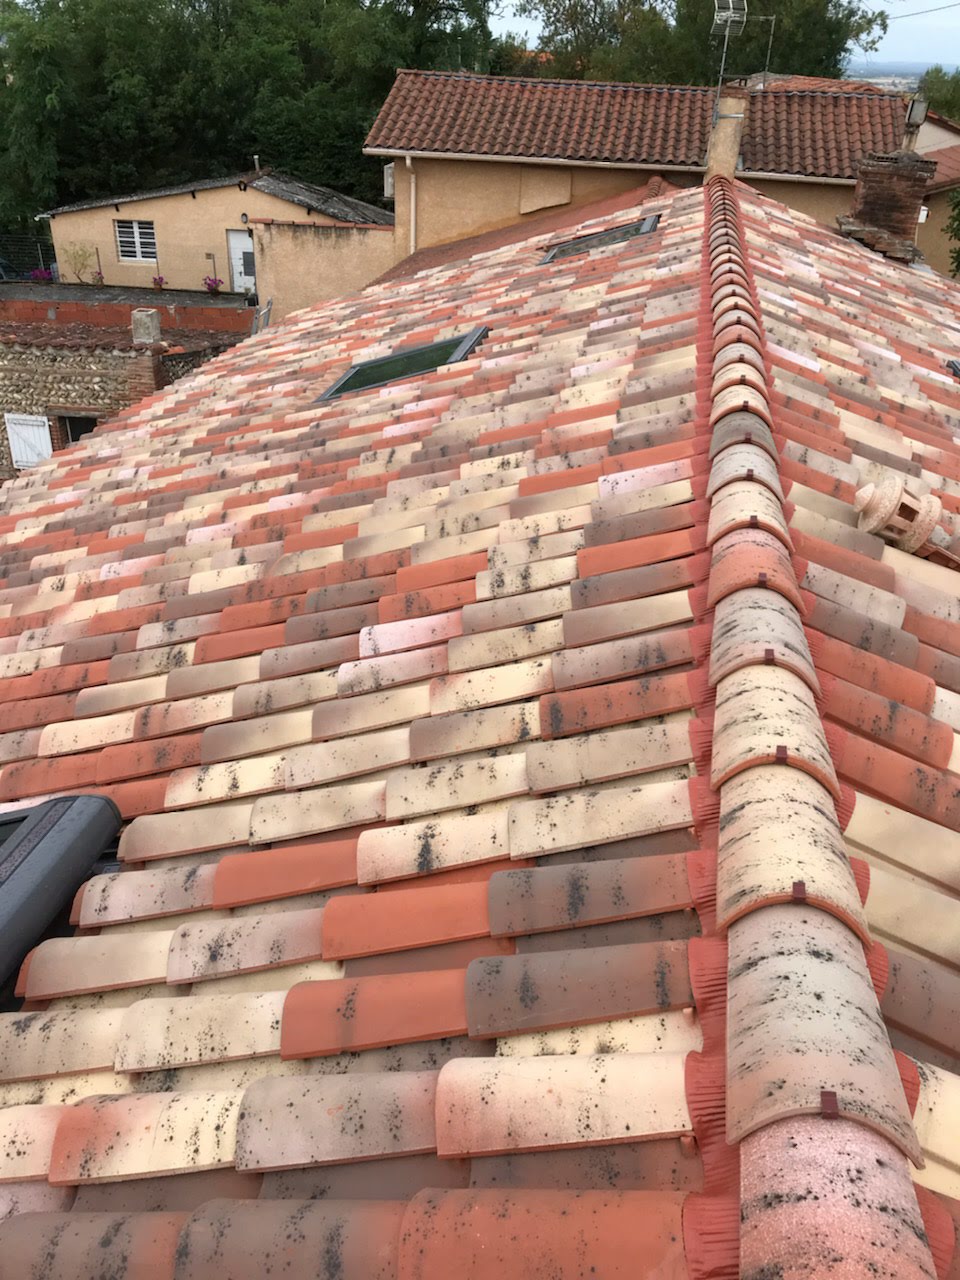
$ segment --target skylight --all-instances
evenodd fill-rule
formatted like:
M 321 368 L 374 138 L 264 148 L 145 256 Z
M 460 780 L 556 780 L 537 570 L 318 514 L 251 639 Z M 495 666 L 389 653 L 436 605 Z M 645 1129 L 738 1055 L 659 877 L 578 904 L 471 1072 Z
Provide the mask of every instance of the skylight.
M 354 365 L 318 398 L 322 401 L 338 398 L 349 393 L 373 388 L 435 370 L 440 367 L 458 362 L 470 354 L 488 333 L 487 327 L 482 326 L 440 342 L 414 347 L 400 348 L 388 356 Z
M 558 259 L 589 252 L 595 249 L 622 242 L 650 233 L 658 226 L 660 214 L 653 214 L 639 221 L 556 244 L 548 250 L 541 263 L 548 263 Z

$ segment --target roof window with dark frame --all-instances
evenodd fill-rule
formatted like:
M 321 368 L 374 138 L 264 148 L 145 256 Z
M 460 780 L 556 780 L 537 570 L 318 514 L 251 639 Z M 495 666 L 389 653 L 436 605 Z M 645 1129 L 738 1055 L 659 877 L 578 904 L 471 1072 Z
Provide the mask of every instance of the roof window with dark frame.
M 641 220 L 555 244 L 547 252 L 541 260 L 541 265 L 611 245 L 621 243 L 649 233 L 656 229 L 660 220 L 660 214 L 651 214 Z
M 353 392 L 364 391 L 433 371 L 439 367 L 456 363 L 470 355 L 489 332 L 487 326 L 480 326 L 448 339 L 416 347 L 399 348 L 387 356 L 353 365 L 318 398 L 318 402 L 332 400 Z

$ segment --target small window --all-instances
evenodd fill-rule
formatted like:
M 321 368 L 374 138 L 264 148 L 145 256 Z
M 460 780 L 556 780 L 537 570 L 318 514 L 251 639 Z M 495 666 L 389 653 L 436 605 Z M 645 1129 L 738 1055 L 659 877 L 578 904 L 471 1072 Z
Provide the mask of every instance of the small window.
M 548 250 L 541 263 L 547 263 L 555 260 L 589 252 L 595 249 L 622 242 L 650 233 L 658 226 L 660 215 L 656 214 L 647 217 L 640 221 L 559 243 Z
M 960 360 L 954 359 L 947 361 L 947 367 L 954 377 L 960 379 Z
M 401 348 L 388 356 L 355 365 L 339 378 L 319 399 L 323 401 L 333 399 L 349 393 L 373 388 L 435 370 L 441 366 L 456 363 L 470 354 L 488 333 L 487 327 L 477 327 L 467 333 L 439 342 L 417 347 Z
M 72 416 L 64 416 L 61 420 L 66 442 L 72 444 L 93 431 L 97 424 L 97 418 L 90 416 Z
M 119 259 L 130 261 L 148 261 L 155 262 L 157 258 L 154 221 L 116 220 L 115 225 Z

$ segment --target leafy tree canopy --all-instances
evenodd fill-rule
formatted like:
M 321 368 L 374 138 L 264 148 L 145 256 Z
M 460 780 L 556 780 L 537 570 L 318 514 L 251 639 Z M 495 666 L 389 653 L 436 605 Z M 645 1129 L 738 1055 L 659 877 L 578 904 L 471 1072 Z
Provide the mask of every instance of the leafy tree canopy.
M 960 122 L 960 68 L 949 74 L 942 66 L 936 65 L 925 72 L 919 83 L 919 93 L 928 103 L 932 110 L 955 121 Z
M 369 200 L 380 197 L 380 164 L 361 155 L 363 139 L 392 83 L 397 67 L 460 68 L 516 75 L 548 75 L 675 83 L 712 83 L 720 66 L 717 42 L 710 37 L 714 0 L 520 0 L 519 13 L 539 19 L 543 33 L 540 50 L 529 53 L 515 37 L 493 38 L 489 24 L 499 0 L 0 0 L 0 227 L 31 226 L 34 213 L 58 204 L 248 170 L 256 152 L 265 164 Z M 853 43 L 869 49 L 885 24 L 855 0 L 776 0 L 777 26 L 771 66 L 774 70 L 827 76 L 840 74 Z M 732 75 L 763 69 L 769 25 L 752 21 L 732 44 L 728 70 Z M 773 11 L 775 0 L 751 0 L 751 13 Z
M 380 191 L 380 164 L 361 156 L 362 141 L 400 66 L 487 68 L 493 44 L 489 28 L 490 0 L 0 0 L 0 161 L 5 176 L 0 188 L 0 226 L 28 222 L 36 212 L 60 203 L 248 170 L 255 153 L 275 168 L 375 201 Z
M 712 35 L 714 0 L 520 0 L 519 12 L 542 23 L 542 47 L 551 55 L 550 74 L 579 77 L 671 83 L 714 84 L 720 68 L 721 41 Z M 875 48 L 886 28 L 886 16 L 855 0 L 750 0 L 746 30 L 730 39 L 726 71 L 728 75 L 748 75 L 765 69 L 771 28 L 767 18 L 777 17 L 770 53 L 771 72 L 836 78 L 842 76 L 854 46 L 867 50 Z

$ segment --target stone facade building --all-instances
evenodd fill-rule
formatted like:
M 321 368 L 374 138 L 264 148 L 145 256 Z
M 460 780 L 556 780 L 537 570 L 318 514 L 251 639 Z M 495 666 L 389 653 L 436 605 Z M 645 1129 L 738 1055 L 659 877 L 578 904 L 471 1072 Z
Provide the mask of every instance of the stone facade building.
M 48 297 L 26 285 L 0 292 L 0 479 L 10 478 L 17 470 L 75 442 L 123 409 L 162 388 L 249 334 L 253 313 L 249 308 L 204 306 L 193 310 L 182 301 L 171 311 L 163 305 L 151 311 L 154 321 L 150 341 L 137 341 L 130 325 L 136 297 L 125 302 L 98 300 L 93 290 L 82 302 L 67 304 L 53 296 L 57 287 L 47 288 Z

